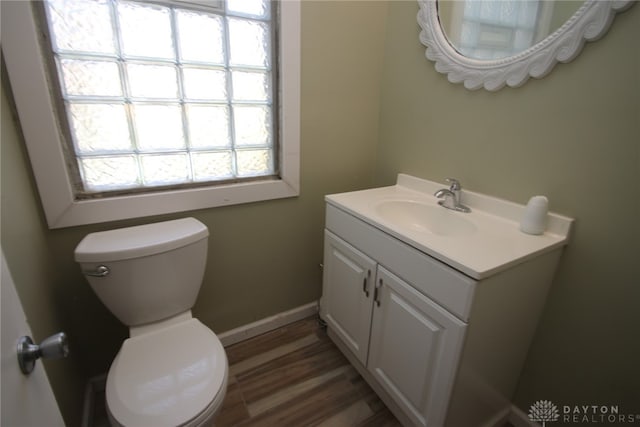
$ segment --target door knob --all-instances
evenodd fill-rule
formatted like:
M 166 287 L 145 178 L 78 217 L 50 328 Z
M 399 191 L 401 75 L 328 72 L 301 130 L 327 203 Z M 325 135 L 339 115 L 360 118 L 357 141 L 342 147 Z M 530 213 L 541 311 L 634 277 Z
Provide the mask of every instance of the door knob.
M 67 357 L 69 353 L 68 339 L 64 332 L 60 332 L 45 339 L 38 345 L 34 344 L 32 338 L 28 336 L 23 336 L 18 340 L 17 355 L 20 368 L 23 374 L 28 375 L 34 370 L 36 360 L 40 358 L 53 359 L 57 359 Z

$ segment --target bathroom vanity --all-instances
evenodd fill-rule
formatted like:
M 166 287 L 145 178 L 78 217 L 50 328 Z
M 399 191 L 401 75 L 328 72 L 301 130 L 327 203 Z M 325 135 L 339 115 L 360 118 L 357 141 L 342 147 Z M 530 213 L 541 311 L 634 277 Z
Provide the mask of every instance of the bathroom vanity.
M 512 397 L 563 247 L 567 243 L 572 219 L 549 213 L 545 234 L 535 236 L 522 233 L 518 228 L 524 206 L 480 194 L 462 191 L 463 202 L 471 208 L 471 213 L 455 212 L 439 206 L 433 194 L 444 185 L 400 174 L 395 186 L 326 196 L 326 217 L 323 290 L 320 315 L 326 321 L 331 338 L 403 424 L 421 426 L 490 426 L 505 420 L 510 410 Z

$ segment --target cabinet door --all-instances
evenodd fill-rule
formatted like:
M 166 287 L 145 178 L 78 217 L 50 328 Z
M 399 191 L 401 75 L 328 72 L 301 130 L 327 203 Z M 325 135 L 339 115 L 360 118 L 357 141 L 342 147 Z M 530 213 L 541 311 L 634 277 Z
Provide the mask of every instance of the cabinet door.
M 373 280 L 376 262 L 325 229 L 324 269 L 322 307 L 322 314 L 329 327 L 341 338 L 344 343 L 358 358 L 362 363 L 366 365 L 372 308 Z
M 385 389 L 403 409 L 416 425 L 433 427 L 442 425 L 444 420 L 462 345 L 466 324 L 461 321 L 387 270 L 379 266 L 376 278 L 376 298 L 374 306 L 368 369 Z

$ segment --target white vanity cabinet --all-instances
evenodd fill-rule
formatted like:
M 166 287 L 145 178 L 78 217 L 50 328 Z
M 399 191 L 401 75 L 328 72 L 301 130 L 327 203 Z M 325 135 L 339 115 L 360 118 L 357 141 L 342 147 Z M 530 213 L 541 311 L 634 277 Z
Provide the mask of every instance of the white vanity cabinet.
M 325 312 L 325 320 L 341 338 L 346 346 L 357 358 L 362 364 L 366 365 L 369 343 L 371 316 L 373 305 L 373 289 L 375 281 L 376 267 L 375 261 L 329 232 L 325 230 L 323 306 L 327 308 Z
M 444 417 L 463 340 L 466 324 L 451 314 L 403 280 L 363 253 L 329 231 L 325 230 L 325 244 L 323 302 L 323 316 L 330 329 L 382 387 L 395 401 L 417 426 L 439 425 Z
M 384 201 L 397 196 L 399 190 L 378 189 L 327 197 L 323 289 L 320 305 L 320 316 L 326 321 L 329 336 L 404 425 L 428 427 L 493 426 L 504 422 L 511 408 L 511 402 L 561 251 L 560 243 L 516 261 L 492 267 L 474 277 L 467 272 L 404 240 L 402 234 L 373 216 L 358 213 L 358 204 L 350 201 L 355 197 L 381 194 Z
M 378 266 L 377 283 L 378 294 L 374 304 L 370 342 L 370 351 L 367 366 L 374 377 L 417 425 L 428 425 L 441 423 L 452 385 L 466 325 L 408 284 L 383 267 Z

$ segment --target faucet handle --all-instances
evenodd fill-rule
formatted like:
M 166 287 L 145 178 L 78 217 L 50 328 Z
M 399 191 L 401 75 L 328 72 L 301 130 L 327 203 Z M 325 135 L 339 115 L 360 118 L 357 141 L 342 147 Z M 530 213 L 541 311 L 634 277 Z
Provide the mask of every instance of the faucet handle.
M 450 190 L 453 191 L 460 191 L 461 189 L 461 185 L 459 181 L 457 179 L 453 178 L 445 178 L 445 181 L 450 184 Z

